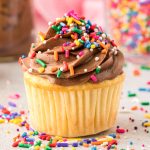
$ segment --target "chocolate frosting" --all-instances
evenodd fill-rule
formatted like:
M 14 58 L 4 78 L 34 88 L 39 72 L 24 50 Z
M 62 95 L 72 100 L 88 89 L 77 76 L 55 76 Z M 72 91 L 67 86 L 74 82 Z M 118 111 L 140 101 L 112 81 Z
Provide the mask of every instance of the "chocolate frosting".
M 103 32 L 101 28 L 94 24 L 93 25 L 88 21 L 83 22 L 84 18 L 77 16 L 72 10 L 71 13 L 67 15 L 62 18 L 60 18 L 49 26 L 48 33 L 42 34 L 43 40 L 36 43 L 32 44 L 28 57 L 24 58 L 20 58 L 20 61 L 25 71 L 27 71 L 32 74 L 37 75 L 41 77 L 49 79 L 50 83 L 66 86 L 81 84 L 88 82 L 94 83 L 101 82 L 105 80 L 110 80 L 123 73 L 122 69 L 124 62 L 124 58 L 122 52 L 118 50 L 114 42 Z M 54 27 L 59 27 L 61 23 L 62 26 L 60 32 L 55 31 Z M 81 29 L 79 33 L 72 29 L 75 27 Z M 71 24 L 69 25 L 68 18 L 74 18 Z M 63 28 L 67 28 L 67 32 L 62 33 Z M 94 46 L 88 47 L 86 44 L 87 42 Z M 66 58 L 66 52 L 69 52 L 69 56 Z M 41 60 L 44 66 L 40 63 L 36 60 Z M 72 36 L 78 36 L 75 38 Z M 90 27 L 87 28 L 88 24 Z

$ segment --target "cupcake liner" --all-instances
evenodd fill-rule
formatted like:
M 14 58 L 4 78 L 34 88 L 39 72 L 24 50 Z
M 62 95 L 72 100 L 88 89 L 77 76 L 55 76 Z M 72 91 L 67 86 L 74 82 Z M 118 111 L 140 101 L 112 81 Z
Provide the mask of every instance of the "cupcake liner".
M 120 95 L 124 78 L 124 74 L 121 75 L 112 80 L 103 81 L 103 82 L 95 84 L 87 83 L 80 85 L 66 87 L 52 84 L 50 84 L 48 80 L 43 78 L 32 75 L 28 73 L 24 73 L 24 78 L 28 103 L 30 114 L 30 118 L 31 124 L 35 130 L 48 133 L 51 135 L 56 135 L 66 137 L 76 137 L 89 135 L 98 133 L 102 131 L 106 130 L 110 128 L 114 125 L 116 118 L 120 99 Z

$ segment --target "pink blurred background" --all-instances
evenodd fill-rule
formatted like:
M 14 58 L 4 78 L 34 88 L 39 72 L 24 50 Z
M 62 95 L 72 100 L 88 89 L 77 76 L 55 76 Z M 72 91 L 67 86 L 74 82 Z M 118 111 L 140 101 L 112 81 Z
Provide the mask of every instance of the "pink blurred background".
M 105 27 L 105 22 L 104 17 L 106 14 L 104 10 L 105 10 L 105 1 L 99 0 L 78 0 L 74 1 L 70 0 L 34 0 L 34 6 L 33 4 L 35 11 L 35 28 L 38 30 L 39 29 L 43 31 L 45 31 L 46 30 L 48 21 L 53 21 L 56 17 L 60 17 L 64 15 L 63 14 L 69 10 L 74 10 L 78 13 L 88 18 L 93 22 L 99 23 L 102 27 Z

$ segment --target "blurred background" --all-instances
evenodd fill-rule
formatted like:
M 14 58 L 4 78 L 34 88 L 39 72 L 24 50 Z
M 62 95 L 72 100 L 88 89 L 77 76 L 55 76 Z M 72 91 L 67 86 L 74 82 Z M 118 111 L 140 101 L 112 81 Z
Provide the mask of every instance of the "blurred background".
M 38 31 L 46 32 L 48 25 L 48 21 L 54 21 L 55 18 L 63 16 L 65 12 L 73 9 L 82 16 L 85 16 L 93 22 L 101 25 L 104 30 L 113 38 L 118 45 L 119 45 L 120 49 L 124 51 L 126 55 L 126 59 L 132 62 L 139 64 L 146 64 L 150 65 L 150 60 L 146 59 L 150 57 L 150 0 L 100 0 L 76 0 L 72 1 L 68 0 L 20 0 L 0 0 L 0 60 L 7 60 L 6 57 L 15 57 L 28 52 L 31 42 L 34 41 Z

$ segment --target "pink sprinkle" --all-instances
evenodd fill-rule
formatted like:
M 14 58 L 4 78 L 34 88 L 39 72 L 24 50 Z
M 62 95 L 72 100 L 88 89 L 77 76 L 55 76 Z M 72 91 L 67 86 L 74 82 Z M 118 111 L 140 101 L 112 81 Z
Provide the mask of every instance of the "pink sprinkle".
M 98 81 L 95 75 L 91 75 L 91 77 L 90 77 L 93 82 L 97 82 Z
M 19 99 L 20 97 L 21 96 L 17 93 L 13 95 L 8 96 L 10 97 L 8 98 L 15 99 Z
M 73 47 L 77 45 L 75 43 L 71 43 L 70 46 Z
M 103 30 L 101 26 L 98 27 L 101 32 L 103 32 Z
M 77 20 L 81 20 L 80 19 L 77 15 L 78 14 L 75 14 L 74 10 L 72 10 L 68 12 L 67 15 L 67 16 L 71 16 Z
M 69 50 L 65 50 L 65 57 L 68 58 L 69 58 Z
M 81 56 L 85 53 L 82 51 L 81 51 L 79 52 L 79 56 Z
M 99 38 L 99 36 L 94 36 L 93 38 L 96 40 L 100 39 Z
M 117 128 L 116 131 L 118 133 L 125 133 L 125 130 L 121 128 Z
M 69 29 L 65 27 L 63 27 L 62 30 L 64 32 Z
M 64 48 L 66 45 L 67 47 L 67 43 L 63 43 Z
M 150 81 L 148 81 L 147 84 L 150 85 Z

